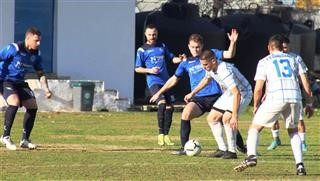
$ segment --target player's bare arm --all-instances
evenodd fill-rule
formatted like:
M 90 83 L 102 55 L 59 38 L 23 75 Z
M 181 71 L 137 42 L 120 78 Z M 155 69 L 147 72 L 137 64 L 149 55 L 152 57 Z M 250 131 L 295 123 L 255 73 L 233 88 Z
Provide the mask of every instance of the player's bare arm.
M 179 54 L 179 56 L 178 57 L 174 57 L 172 60 L 173 63 L 177 64 L 183 62 L 181 61 L 186 61 L 187 59 L 187 58 L 186 54 Z
M 253 109 L 253 113 L 255 113 L 259 107 L 260 106 L 261 100 L 263 93 L 263 89 L 265 81 L 263 80 L 257 80 L 255 84 L 254 93 L 253 98 L 254 96 Z
M 137 68 L 135 68 L 135 72 L 143 74 L 158 74 L 159 72 L 159 68 L 158 67 L 154 67 L 150 69 L 149 68 L 139 67 Z
M 174 75 L 175 76 L 170 77 L 160 90 L 150 98 L 149 102 L 154 102 L 158 99 L 160 95 L 164 93 L 173 87 L 178 83 L 179 79 L 179 78 Z
M 236 86 L 232 88 L 231 91 L 233 95 L 233 105 L 232 116 L 230 122 L 230 127 L 234 129 L 237 129 L 238 127 L 238 112 L 240 104 L 241 96 L 240 91 L 237 86 Z
M 238 38 L 238 33 L 236 29 L 232 29 L 231 32 L 231 34 L 228 33 L 228 37 L 230 41 L 230 43 L 229 47 L 227 51 L 223 51 L 223 59 L 230 59 L 234 57 L 236 52 L 236 42 Z
M 300 74 L 300 80 L 303 88 L 302 92 L 306 100 L 305 114 L 306 114 L 309 119 L 312 115 L 313 116 L 314 111 L 313 106 L 313 97 L 310 85 L 308 79 L 307 74 L 303 73 L 304 74 Z
M 47 79 L 43 71 L 37 71 L 37 74 L 40 82 L 42 86 L 45 91 L 45 97 L 49 99 L 50 97 L 51 99 L 52 93 L 49 88 L 48 84 Z
M 204 88 L 205 86 L 209 84 L 212 79 L 213 78 L 208 77 L 204 77 L 194 89 L 194 90 L 185 96 L 184 99 L 185 102 L 188 103 L 194 95 Z

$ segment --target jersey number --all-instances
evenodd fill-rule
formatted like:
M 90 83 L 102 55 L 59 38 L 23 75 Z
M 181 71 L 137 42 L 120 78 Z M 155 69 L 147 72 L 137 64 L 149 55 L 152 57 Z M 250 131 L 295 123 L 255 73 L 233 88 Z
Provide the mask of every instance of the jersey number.
M 292 76 L 292 72 L 289 61 L 286 59 L 280 59 L 280 61 L 274 60 L 273 63 L 275 65 L 278 77 L 283 77 L 287 78 Z M 283 69 L 280 69 L 281 68 Z

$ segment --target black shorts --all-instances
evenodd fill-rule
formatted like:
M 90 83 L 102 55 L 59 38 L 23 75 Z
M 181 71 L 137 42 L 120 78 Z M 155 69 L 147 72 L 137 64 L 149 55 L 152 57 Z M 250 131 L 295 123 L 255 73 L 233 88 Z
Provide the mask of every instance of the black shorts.
M 215 94 L 213 95 L 197 97 L 193 97 L 191 100 L 191 102 L 193 102 L 198 105 L 201 110 L 203 113 L 206 112 L 210 112 L 212 108 L 213 105 L 216 101 L 221 95 L 222 94 Z
M 3 95 L 3 80 L 0 80 L 0 94 Z
M 8 97 L 13 94 L 17 94 L 21 102 L 22 101 L 23 101 L 31 99 L 35 99 L 35 96 L 33 92 L 30 88 L 28 84 L 29 83 L 23 82 L 19 82 L 19 83 L 11 81 L 4 81 L 3 84 L 3 93 L 2 93 L 5 100 L 7 100 Z
M 165 100 L 167 104 L 171 104 L 175 101 L 171 100 L 173 99 L 173 94 L 172 96 L 169 92 L 165 92 L 165 93 L 160 95 L 158 99 L 156 101 L 157 105 L 159 101 L 164 100 Z M 152 96 L 158 92 L 162 87 L 164 85 L 154 84 L 156 85 L 152 85 L 149 89 L 150 93 Z

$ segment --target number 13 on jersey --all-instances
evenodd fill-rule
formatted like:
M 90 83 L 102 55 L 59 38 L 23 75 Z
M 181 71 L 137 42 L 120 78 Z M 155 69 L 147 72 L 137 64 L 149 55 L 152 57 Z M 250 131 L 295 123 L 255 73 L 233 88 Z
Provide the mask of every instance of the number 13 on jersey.
M 292 77 L 293 73 L 292 75 L 292 70 L 288 59 L 281 59 L 279 60 L 274 60 L 273 63 L 275 66 L 277 74 L 278 77 L 282 77 L 287 78 Z

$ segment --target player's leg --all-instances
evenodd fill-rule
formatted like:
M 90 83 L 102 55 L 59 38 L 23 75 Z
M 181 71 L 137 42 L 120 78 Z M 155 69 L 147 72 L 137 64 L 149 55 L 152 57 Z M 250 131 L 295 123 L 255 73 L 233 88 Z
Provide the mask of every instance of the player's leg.
M 26 107 L 26 111 L 24 115 L 23 124 L 23 129 L 22 138 L 20 143 L 20 147 L 25 148 L 34 149 L 37 147 L 36 145 L 31 143 L 30 135 L 34 126 L 36 116 L 38 108 L 37 105 L 35 97 L 33 91 L 29 88 L 28 84 L 24 84 L 23 87 L 19 88 L 19 95 L 21 96 L 22 106 Z
M 207 121 L 213 135 L 215 139 L 218 146 L 218 149 L 214 152 L 208 155 L 210 157 L 222 157 L 227 150 L 227 147 L 224 141 L 223 129 L 222 122 L 223 111 L 219 111 L 215 109 L 212 109 L 207 117 Z
M 15 84 L 14 83 L 5 81 L 3 84 L 4 89 L 3 90 L 3 96 L 6 101 L 8 105 L 8 107 L 5 112 L 4 129 L 3 134 L 0 139 L 3 145 L 4 144 L 8 150 L 16 150 L 16 146 L 12 141 L 10 137 L 11 131 L 12 126 L 15 118 L 16 113 L 20 105 L 20 100 L 19 98 L 17 89 Z
M 306 152 L 308 149 L 308 145 L 306 143 L 306 138 L 305 140 L 306 134 L 306 127 L 304 121 L 305 120 L 300 119 L 302 120 L 299 120 L 298 125 L 298 133 L 302 142 L 302 148 L 303 152 Z
M 174 152 L 172 152 L 172 154 L 179 155 L 185 155 L 184 146 L 189 139 L 190 134 L 191 130 L 191 123 L 190 121 L 194 118 L 199 117 L 203 112 L 195 102 L 189 102 L 184 108 L 181 116 L 180 133 L 181 148 L 178 150 Z
M 172 102 L 173 102 L 171 94 L 167 93 L 164 93 L 165 98 L 166 102 L 166 105 L 164 115 L 164 143 L 169 146 L 175 145 L 174 144 L 171 140 L 169 136 L 170 128 L 171 128 L 172 120 L 174 109 Z
M 297 175 L 306 175 L 306 173 L 303 162 L 303 157 L 301 144 L 302 144 L 298 131 L 297 127 L 299 116 L 299 112 L 300 104 L 290 104 L 290 107 L 284 111 L 283 115 L 286 122 L 286 128 L 287 128 L 293 153 L 295 160 L 297 171 Z
M 272 137 L 273 135 L 273 140 L 272 142 L 267 149 L 268 150 L 272 150 L 276 148 L 281 145 L 281 141 L 279 135 L 279 131 L 280 127 L 279 125 L 279 121 L 277 120 L 273 126 L 271 127 Z
M 224 124 L 224 128 L 226 135 L 227 142 L 228 148 L 224 155 L 221 157 L 224 159 L 235 159 L 237 158 L 236 149 L 236 138 L 237 130 L 231 128 L 230 124 L 230 120 L 232 116 L 232 113 L 229 111 L 225 111 L 225 112 L 222 119 Z

